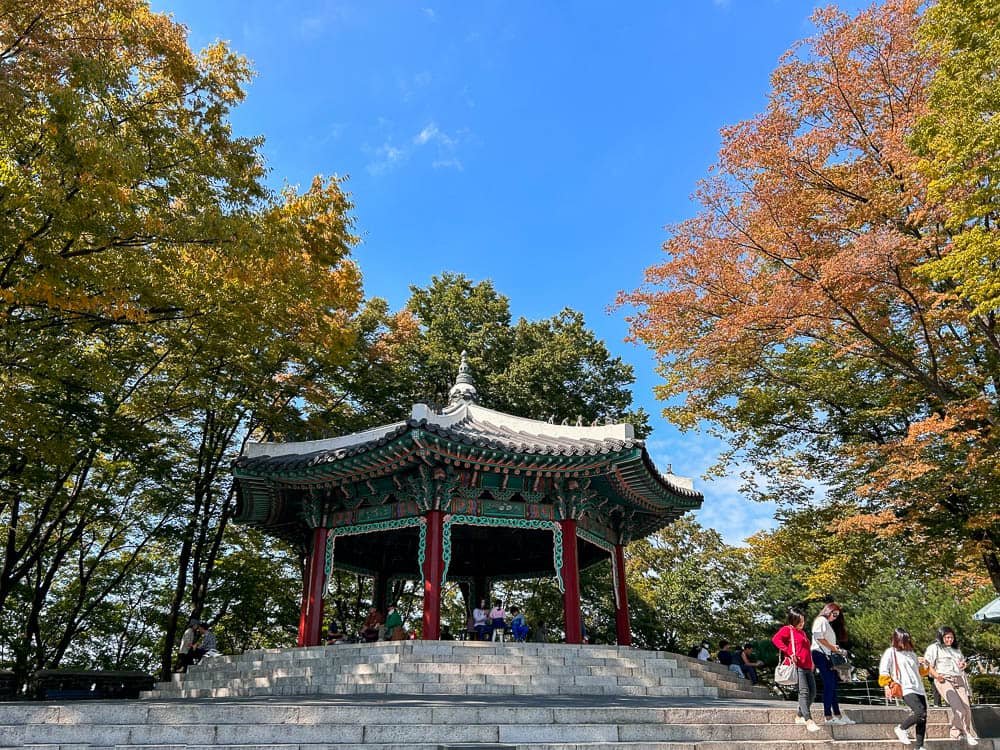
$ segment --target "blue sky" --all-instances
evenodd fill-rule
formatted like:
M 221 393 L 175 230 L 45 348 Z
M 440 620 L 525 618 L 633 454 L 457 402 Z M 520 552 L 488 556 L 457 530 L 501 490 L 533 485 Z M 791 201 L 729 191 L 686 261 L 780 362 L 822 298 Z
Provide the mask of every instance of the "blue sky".
M 637 371 L 635 399 L 653 415 L 654 433 L 647 444 L 659 467 L 694 477 L 707 499 L 697 518 L 733 543 L 773 523 L 773 508 L 741 499 L 738 477 L 711 481 L 699 479 L 723 447 L 703 434 L 681 434 L 663 420 L 651 390 L 657 382 L 650 353 L 623 341 L 627 331 L 623 313 L 607 311 L 619 290 L 637 287 L 645 268 L 659 261 L 666 226 L 694 213 L 689 196 L 716 157 L 720 129 L 763 109 L 772 68 L 793 42 L 810 34 L 813 3 L 790 0 L 702 0 L 618 3 L 533 1 L 243 0 L 156 0 L 153 5 L 187 26 L 195 49 L 220 38 L 251 59 L 258 75 L 232 121 L 238 134 L 261 134 L 273 184 L 307 185 L 314 174 L 347 174 L 362 244 L 356 251 L 368 294 L 386 297 L 395 308 L 404 305 L 411 284 L 422 286 L 442 271 L 461 272 L 476 280 L 489 278 L 510 299 L 514 315 L 543 319 L 568 306 L 584 312 L 590 326 Z

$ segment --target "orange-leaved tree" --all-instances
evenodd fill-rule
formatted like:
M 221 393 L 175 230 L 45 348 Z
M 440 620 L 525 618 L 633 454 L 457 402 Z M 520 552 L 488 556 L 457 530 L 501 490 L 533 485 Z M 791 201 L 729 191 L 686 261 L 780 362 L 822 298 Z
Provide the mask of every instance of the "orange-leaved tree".
M 686 429 L 706 421 L 733 446 L 723 460 L 747 461 L 751 493 L 788 502 L 811 502 L 818 486 L 858 508 L 842 525 L 977 549 L 994 586 L 1000 591 L 998 500 L 998 343 L 994 310 L 970 306 L 949 279 L 920 273 L 925 265 L 949 255 L 948 205 L 929 197 L 927 177 L 912 143 L 917 122 L 932 114 L 927 90 L 938 68 L 936 48 L 918 43 L 922 3 L 917 0 L 890 0 L 851 17 L 829 7 L 815 12 L 816 34 L 787 53 L 773 75 L 767 110 L 754 118 L 725 129 L 718 162 L 697 190 L 698 214 L 671 229 L 664 262 L 647 270 L 645 286 L 620 296 L 620 303 L 638 308 L 630 320 L 633 337 L 655 350 L 664 379 L 657 396 L 669 401 L 665 414 Z

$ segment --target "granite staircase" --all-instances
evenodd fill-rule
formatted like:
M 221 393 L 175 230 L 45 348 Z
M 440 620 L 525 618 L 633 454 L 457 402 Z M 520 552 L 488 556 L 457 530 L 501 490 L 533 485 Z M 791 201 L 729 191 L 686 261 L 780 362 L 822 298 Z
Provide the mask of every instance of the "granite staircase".
M 606 646 L 440 642 L 394 642 L 251 652 L 206 661 L 135 701 L 23 702 L 0 703 L 0 750 L 405 750 L 799 750 L 895 750 L 900 747 L 891 730 L 906 712 L 896 707 L 851 707 L 855 725 L 824 726 L 815 734 L 794 723 L 795 704 L 770 699 L 762 688 L 753 688 L 721 666 L 670 654 Z M 929 726 L 927 750 L 957 750 L 966 744 L 947 739 L 946 712 L 933 710 Z M 1000 750 L 1000 741 L 983 739 L 981 750 Z
M 612 646 L 588 646 L 560 644 L 401 641 L 291 649 L 249 651 L 241 655 L 217 657 L 191 667 L 186 675 L 175 674 L 170 683 L 159 683 L 144 699 L 376 694 L 445 695 L 573 695 L 726 698 L 768 698 L 767 689 L 755 687 L 718 664 L 707 663 L 667 653 Z
M 650 699 L 630 698 L 614 699 L 572 696 L 566 698 L 465 696 L 415 697 L 366 695 L 287 699 L 268 698 L 44 704 L 0 703 L 0 749 L 7 750 L 272 750 L 593 750 L 895 750 L 900 747 L 890 729 L 903 715 L 903 709 L 866 707 L 851 711 L 857 725 L 825 727 L 813 735 L 793 723 L 795 708 L 789 703 L 688 698 L 686 705 L 653 706 Z M 948 739 L 944 710 L 932 710 L 927 750 L 957 750 L 966 744 Z M 981 750 L 998 750 L 1000 744 L 983 738 Z

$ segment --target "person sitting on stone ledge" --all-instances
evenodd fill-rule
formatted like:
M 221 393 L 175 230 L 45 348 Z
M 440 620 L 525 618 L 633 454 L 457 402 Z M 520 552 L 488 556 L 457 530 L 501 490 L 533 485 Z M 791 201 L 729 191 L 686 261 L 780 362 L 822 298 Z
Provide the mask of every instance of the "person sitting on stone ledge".
M 384 618 L 377 608 L 373 606 L 369 610 L 368 614 L 362 625 L 360 633 L 361 639 L 365 642 L 376 642 L 379 638 L 379 630 L 384 621 Z
M 753 657 L 753 645 L 747 642 L 743 647 L 740 657 L 740 665 L 746 678 L 750 680 L 752 685 L 756 685 L 759 680 L 757 669 L 765 664 Z
M 477 640 L 486 640 L 486 634 L 489 629 L 487 620 L 489 614 L 486 600 L 482 599 L 479 603 L 479 606 L 473 609 L 472 615 L 473 619 L 473 625 L 477 635 Z
M 548 635 L 545 621 L 541 619 L 532 630 L 531 639 L 533 643 L 548 643 Z
M 198 626 L 199 637 L 196 646 L 193 650 L 195 662 L 207 657 L 212 657 L 221 655 L 218 649 L 216 637 L 211 630 L 209 623 L 205 621 L 201 621 Z
M 459 634 L 460 640 L 466 641 L 473 640 L 478 640 L 478 634 L 476 630 L 474 617 L 472 613 L 470 612 L 467 617 L 464 628 Z
M 403 621 L 401 616 L 394 605 L 389 605 L 388 612 L 385 624 L 388 640 L 406 640 L 406 635 L 403 626 Z
M 330 622 L 325 639 L 326 645 L 331 645 L 343 642 L 346 640 L 346 636 L 335 619 Z
M 740 677 L 744 677 L 744 673 L 738 663 L 734 663 L 734 655 L 727 640 L 722 640 L 719 645 L 718 658 L 718 662 L 728 667 L 729 671 L 733 672 Z
M 512 619 L 510 627 L 514 642 L 524 642 L 528 636 L 529 628 L 527 624 L 525 616 L 520 611 L 516 606 L 511 608 Z
M 506 622 L 506 613 L 500 600 L 495 600 L 493 608 L 489 611 L 489 622 L 493 640 L 502 640 L 508 629 Z

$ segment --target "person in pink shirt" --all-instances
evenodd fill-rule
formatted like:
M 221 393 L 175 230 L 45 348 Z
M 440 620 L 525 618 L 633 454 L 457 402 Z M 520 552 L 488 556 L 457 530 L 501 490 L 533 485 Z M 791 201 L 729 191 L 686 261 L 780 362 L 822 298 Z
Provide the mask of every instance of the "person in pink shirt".
M 789 608 L 785 626 L 779 629 L 772 638 L 773 643 L 781 654 L 793 659 L 798 677 L 798 712 L 796 723 L 805 725 L 808 731 L 815 732 L 821 728 L 811 719 L 810 707 L 816 696 L 816 683 L 814 673 L 814 665 L 811 652 L 811 639 L 804 629 L 806 621 L 805 614 L 797 608 Z
M 495 600 L 493 608 L 489 613 L 490 627 L 491 625 L 493 636 L 493 640 L 503 640 L 507 630 L 506 617 L 506 613 L 500 600 Z

